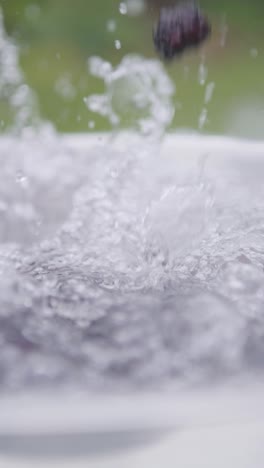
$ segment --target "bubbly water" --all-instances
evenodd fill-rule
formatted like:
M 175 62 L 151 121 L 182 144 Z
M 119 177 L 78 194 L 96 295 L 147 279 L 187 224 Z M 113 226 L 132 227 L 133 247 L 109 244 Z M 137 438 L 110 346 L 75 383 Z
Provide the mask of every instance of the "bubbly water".
M 126 57 L 116 69 L 99 58 L 89 59 L 89 71 L 104 80 L 104 95 L 85 97 L 88 108 L 109 118 L 115 129 L 112 137 L 92 136 L 82 141 L 58 136 L 51 126 L 40 121 L 34 96 L 19 72 L 17 50 L 0 29 L 0 99 L 10 110 L 9 132 L 0 138 L 0 349 L 0 391 L 64 386 L 90 389 L 149 387 L 181 384 L 198 385 L 244 374 L 262 372 L 264 353 L 264 189 L 261 162 L 244 160 L 241 143 L 241 160 L 233 160 L 231 148 L 224 163 L 214 161 L 214 151 L 205 152 L 197 145 L 191 158 L 185 161 L 181 146 L 175 138 L 171 151 L 165 151 L 162 137 L 173 116 L 171 98 L 175 90 L 160 62 L 136 57 Z M 126 134 L 117 129 L 130 126 L 135 132 Z

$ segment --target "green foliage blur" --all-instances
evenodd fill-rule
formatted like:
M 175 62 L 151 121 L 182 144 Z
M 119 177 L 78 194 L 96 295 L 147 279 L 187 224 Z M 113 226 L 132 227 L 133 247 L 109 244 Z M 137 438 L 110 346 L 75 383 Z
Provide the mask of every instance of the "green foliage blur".
M 113 0 L 0 0 L 0 6 L 3 12 L 5 27 L 8 33 L 19 47 L 21 67 L 25 76 L 25 80 L 37 94 L 41 116 L 53 122 L 56 128 L 62 132 L 82 132 L 108 130 L 112 127 L 106 118 L 89 112 L 83 100 L 86 96 L 104 91 L 103 83 L 88 72 L 87 59 L 92 56 L 100 56 L 116 66 L 125 54 L 137 54 L 150 58 L 158 58 L 153 47 L 152 38 L 152 27 L 158 15 L 158 6 L 162 1 L 149 0 L 142 14 L 134 16 L 120 13 L 120 1 Z M 172 65 L 165 65 L 168 73 L 176 85 L 175 105 L 176 110 L 172 128 L 180 130 L 189 128 L 208 133 L 217 133 L 254 138 L 264 138 L 264 0 L 200 0 L 200 5 L 213 23 L 213 34 L 209 41 L 198 51 L 187 53 L 181 60 L 175 60 Z M 211 83 L 214 87 L 212 98 L 207 104 L 205 101 L 206 86 Z M 205 67 L 206 75 L 204 85 L 199 78 L 199 71 L 202 63 Z M 199 125 L 200 117 L 206 110 L 206 120 L 203 126 Z M 121 42 L 121 48 L 117 49 L 114 44 L 117 39 Z

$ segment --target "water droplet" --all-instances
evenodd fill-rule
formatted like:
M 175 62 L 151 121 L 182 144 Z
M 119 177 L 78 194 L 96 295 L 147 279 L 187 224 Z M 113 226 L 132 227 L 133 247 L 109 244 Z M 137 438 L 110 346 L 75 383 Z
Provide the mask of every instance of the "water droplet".
M 213 82 L 211 82 L 207 84 L 205 92 L 205 103 L 207 104 L 211 101 L 214 91 L 215 87 L 215 83 Z
M 17 171 L 16 176 L 16 182 L 19 183 L 24 189 L 28 184 L 28 180 L 27 178 L 22 171 Z
M 119 12 L 123 15 L 127 14 L 127 6 L 125 2 L 121 2 L 119 6 Z
M 258 49 L 254 48 L 253 47 L 250 51 L 250 54 L 252 58 L 257 58 L 259 54 Z
M 107 30 L 107 31 L 112 32 L 114 32 L 116 29 L 116 24 L 115 20 L 111 19 L 107 21 L 107 26 L 106 24 Z
M 121 44 L 120 40 L 115 40 L 115 47 L 117 50 L 121 49 Z
M 146 5 L 144 0 L 126 0 L 127 12 L 128 15 L 133 16 L 137 16 L 143 13 L 145 9 Z
M 92 120 L 91 119 L 88 123 L 88 127 L 91 129 L 94 129 L 95 127 L 95 122 Z
M 207 79 L 208 71 L 207 67 L 202 63 L 203 64 L 200 64 L 198 72 L 198 80 L 201 86 L 203 86 L 205 83 Z
M 88 61 L 88 68 L 90 73 L 95 76 L 99 78 L 106 79 L 112 71 L 112 67 L 110 63 L 106 61 L 105 61 L 99 57 L 93 56 L 95 57 L 90 57 Z
M 222 19 L 220 29 L 220 45 L 221 47 L 225 47 L 227 38 L 228 31 L 228 27 L 225 15 Z
M 199 130 L 202 130 L 207 122 L 207 120 L 208 112 L 206 108 L 203 108 L 201 112 L 199 117 L 198 126 Z

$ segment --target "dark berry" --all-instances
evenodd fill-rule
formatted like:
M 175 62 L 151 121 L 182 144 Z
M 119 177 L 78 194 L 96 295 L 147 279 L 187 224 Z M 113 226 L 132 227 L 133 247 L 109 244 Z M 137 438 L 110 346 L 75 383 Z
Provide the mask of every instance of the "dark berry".
M 174 7 L 162 8 L 160 14 L 158 22 L 153 32 L 153 38 L 155 46 L 157 50 L 163 58 L 170 60 L 184 52 L 187 48 L 199 46 L 210 35 L 211 27 L 208 20 L 194 3 L 188 3 Z

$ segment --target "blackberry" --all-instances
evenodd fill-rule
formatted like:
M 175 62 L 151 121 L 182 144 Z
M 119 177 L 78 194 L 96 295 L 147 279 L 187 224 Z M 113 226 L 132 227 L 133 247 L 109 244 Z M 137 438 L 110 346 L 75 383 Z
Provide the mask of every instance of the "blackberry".
M 153 39 L 155 47 L 159 54 L 166 60 L 172 60 L 175 56 L 179 56 L 188 48 L 198 46 L 207 39 L 211 32 L 211 26 L 208 20 L 194 3 L 188 3 L 172 7 L 166 7 L 161 9 L 158 22 L 153 31 Z

